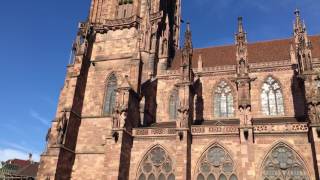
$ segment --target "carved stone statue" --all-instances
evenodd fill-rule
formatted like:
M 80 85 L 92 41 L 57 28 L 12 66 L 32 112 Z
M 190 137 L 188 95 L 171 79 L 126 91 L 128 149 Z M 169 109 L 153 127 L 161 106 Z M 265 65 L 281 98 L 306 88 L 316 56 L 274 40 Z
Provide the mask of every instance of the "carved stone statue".
M 320 123 L 320 104 L 317 104 L 315 108 L 316 110 L 316 114 L 315 123 Z
M 245 109 L 242 107 L 239 108 L 240 123 L 245 126 L 249 125 L 250 122 L 250 125 L 252 120 L 251 107 L 249 106 Z
M 180 107 L 178 110 L 179 114 L 176 124 L 177 124 L 177 128 L 187 128 L 188 124 L 189 116 L 189 108 L 187 107 Z
M 245 61 L 243 59 L 241 60 L 240 61 L 239 74 L 242 76 L 244 76 L 246 73 Z
M 246 111 L 245 125 L 248 125 L 249 123 L 252 124 L 252 117 L 251 108 L 252 107 L 248 106 L 245 111 Z
M 125 125 L 127 117 L 127 109 L 123 109 L 120 114 L 120 118 L 119 116 L 120 120 L 120 126 L 121 128 L 125 127 Z
M 51 138 L 51 128 L 49 128 L 46 135 L 46 140 L 45 138 L 46 142 L 50 142 L 49 141 Z
M 64 112 L 62 118 L 61 117 L 58 121 L 57 128 L 58 133 L 57 138 L 57 144 L 63 144 L 64 142 L 65 136 L 66 134 L 68 121 L 66 112 Z
M 112 119 L 112 128 L 115 129 L 119 129 L 120 127 L 120 121 L 118 115 L 118 113 L 114 113 Z
M 241 108 L 240 106 L 239 110 L 240 124 L 243 125 L 244 125 L 245 119 L 245 111 L 242 106 Z
M 310 122 L 315 123 L 320 123 L 320 104 L 315 102 L 313 103 L 308 104 L 308 114 Z
M 139 108 L 140 118 L 140 125 L 144 125 L 144 121 L 145 111 L 145 99 L 144 96 L 140 102 Z

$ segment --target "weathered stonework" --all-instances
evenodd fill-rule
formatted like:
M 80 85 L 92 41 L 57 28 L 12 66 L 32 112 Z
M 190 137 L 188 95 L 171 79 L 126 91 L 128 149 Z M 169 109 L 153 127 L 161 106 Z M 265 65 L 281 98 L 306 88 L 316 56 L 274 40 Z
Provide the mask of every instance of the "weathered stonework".
M 190 26 L 187 28 L 183 47 L 179 49 L 181 6 L 180 0 L 173 1 L 145 0 L 92 0 L 89 21 L 79 24 L 79 31 L 73 47 L 73 56 L 67 70 L 65 82 L 60 95 L 56 116 L 48 133 L 48 145 L 41 157 L 38 180 L 58 179 L 93 180 L 99 179 L 114 180 L 130 180 L 157 179 L 200 180 L 214 177 L 234 180 L 287 179 L 292 178 L 310 180 L 318 180 L 320 164 L 320 100 L 319 96 L 320 36 L 307 36 L 305 27 L 301 20 L 299 11 L 295 12 L 296 18 L 293 38 L 251 44 L 247 42 L 247 36 L 240 17 L 235 45 L 197 49 L 193 49 Z M 267 111 L 263 94 L 265 84 L 270 78 L 277 93 L 276 100 L 268 99 Z M 210 174 L 204 174 L 203 162 L 209 163 Z M 229 88 L 221 95 L 220 83 Z M 277 107 L 277 113 L 272 112 L 272 102 Z M 227 109 L 228 115 L 222 114 Z

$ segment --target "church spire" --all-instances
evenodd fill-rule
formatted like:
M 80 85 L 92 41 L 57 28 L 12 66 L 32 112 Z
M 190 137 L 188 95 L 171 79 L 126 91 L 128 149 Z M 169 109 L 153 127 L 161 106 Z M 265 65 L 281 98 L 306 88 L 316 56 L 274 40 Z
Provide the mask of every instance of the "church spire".
M 247 35 L 245 31 L 244 30 L 243 23 L 243 19 L 242 17 L 238 17 L 238 31 L 235 36 L 236 46 L 237 51 L 236 52 L 237 68 L 237 72 L 238 76 L 243 76 L 247 75 L 248 71 L 248 67 L 247 52 Z
M 192 47 L 193 49 L 192 40 L 192 35 L 190 27 L 190 23 L 188 21 L 187 26 L 184 39 L 184 49 L 192 53 Z
M 244 32 L 243 23 L 243 18 L 242 17 L 238 17 L 238 33 L 243 33 Z
M 298 9 L 296 9 L 294 13 L 295 15 L 294 29 L 295 33 L 303 33 L 305 29 L 304 27 L 305 27 L 302 22 L 301 19 L 300 14 L 300 10 Z
M 298 63 L 298 69 L 299 73 L 302 73 L 306 71 L 312 71 L 313 67 L 312 66 L 312 52 L 311 54 L 312 46 L 311 41 L 309 40 L 307 32 L 305 23 L 303 22 L 301 18 L 300 12 L 297 8 L 294 13 L 295 14 L 294 31 L 294 40 L 296 47 L 296 52 Z
M 192 58 L 193 53 L 192 36 L 191 30 L 190 28 L 190 24 L 188 21 L 184 39 L 184 46 L 182 50 L 182 54 L 181 65 L 183 80 L 187 80 L 190 81 L 191 79 Z

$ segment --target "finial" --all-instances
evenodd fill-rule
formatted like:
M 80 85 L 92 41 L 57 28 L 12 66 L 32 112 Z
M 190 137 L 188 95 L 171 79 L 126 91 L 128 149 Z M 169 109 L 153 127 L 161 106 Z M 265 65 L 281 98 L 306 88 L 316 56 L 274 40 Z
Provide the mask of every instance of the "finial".
M 238 17 L 238 33 L 242 33 L 243 31 L 243 17 L 239 16 L 241 17 Z
M 190 22 L 187 22 L 187 31 L 190 32 Z
M 294 50 L 292 42 L 290 45 L 290 52 L 293 52 Z
M 192 49 L 192 41 L 190 24 L 191 23 L 187 22 L 186 32 L 185 33 L 185 37 L 184 48 L 191 49 Z
M 297 7 L 294 13 L 297 17 L 300 16 L 300 11 Z
M 202 70 L 203 67 L 202 54 L 199 54 L 198 61 L 198 69 L 201 70 Z

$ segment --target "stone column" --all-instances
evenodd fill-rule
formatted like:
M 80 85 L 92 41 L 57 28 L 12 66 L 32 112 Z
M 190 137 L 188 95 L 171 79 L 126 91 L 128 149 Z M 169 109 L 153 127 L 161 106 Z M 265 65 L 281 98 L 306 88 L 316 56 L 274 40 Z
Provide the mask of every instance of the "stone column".
M 182 129 L 177 129 L 176 146 L 176 180 L 189 180 L 191 177 L 191 171 L 190 167 L 191 157 L 191 136 L 190 132 L 188 128 L 180 128 Z

